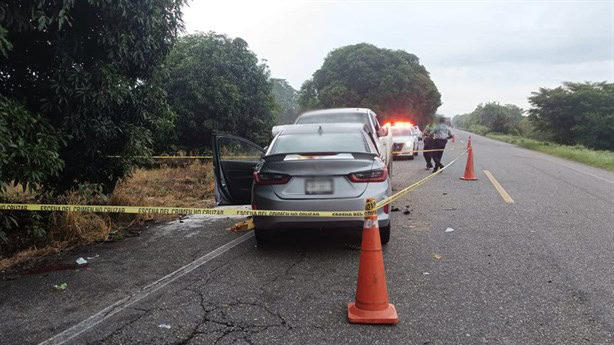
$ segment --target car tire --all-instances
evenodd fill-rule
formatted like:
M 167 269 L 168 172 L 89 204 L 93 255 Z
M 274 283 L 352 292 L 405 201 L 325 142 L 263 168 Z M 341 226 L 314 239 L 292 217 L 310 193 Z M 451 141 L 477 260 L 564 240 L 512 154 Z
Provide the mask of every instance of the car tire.
M 265 245 L 271 242 L 272 234 L 271 230 L 257 229 L 258 228 L 254 229 L 255 238 L 258 245 Z
M 416 154 L 412 155 L 411 155 L 407 157 L 409 160 L 413 160 L 415 155 Z
M 389 226 L 379 228 L 380 234 L 381 245 L 386 245 L 389 241 L 390 239 L 391 225 L 387 225 Z

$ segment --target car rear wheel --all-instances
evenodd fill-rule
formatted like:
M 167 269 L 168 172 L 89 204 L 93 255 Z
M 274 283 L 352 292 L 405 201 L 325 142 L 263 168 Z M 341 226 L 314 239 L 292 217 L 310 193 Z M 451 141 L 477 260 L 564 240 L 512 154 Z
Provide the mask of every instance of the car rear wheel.
M 413 160 L 414 159 L 414 155 L 416 154 L 412 155 L 411 155 L 407 157 L 409 160 Z
M 389 242 L 390 238 L 391 225 L 387 225 L 389 226 L 379 228 L 380 234 L 381 245 L 385 245 Z

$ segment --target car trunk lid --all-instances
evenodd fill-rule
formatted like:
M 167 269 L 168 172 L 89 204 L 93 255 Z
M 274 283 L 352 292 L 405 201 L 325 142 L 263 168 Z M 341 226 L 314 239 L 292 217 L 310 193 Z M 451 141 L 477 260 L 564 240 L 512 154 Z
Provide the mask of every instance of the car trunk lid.
M 266 157 L 260 172 L 286 174 L 292 177 L 288 183 L 284 184 L 272 185 L 273 190 L 280 199 L 311 199 L 352 198 L 360 197 L 366 190 L 368 183 L 352 183 L 347 175 L 355 172 L 373 170 L 376 154 L 370 154 L 343 153 L 339 154 L 315 153 L 313 154 L 287 154 L 282 157 Z

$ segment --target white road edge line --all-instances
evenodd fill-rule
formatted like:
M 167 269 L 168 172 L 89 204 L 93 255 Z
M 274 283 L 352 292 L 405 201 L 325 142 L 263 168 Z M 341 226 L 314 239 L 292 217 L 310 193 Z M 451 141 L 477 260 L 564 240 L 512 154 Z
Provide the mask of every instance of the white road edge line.
M 193 261 L 150 284 L 141 289 L 135 293 L 116 302 L 77 324 L 54 336 L 40 343 L 39 345 L 56 344 L 64 344 L 86 331 L 151 294 L 163 288 L 174 281 L 233 248 L 248 240 L 254 236 L 253 231 L 239 237 Z

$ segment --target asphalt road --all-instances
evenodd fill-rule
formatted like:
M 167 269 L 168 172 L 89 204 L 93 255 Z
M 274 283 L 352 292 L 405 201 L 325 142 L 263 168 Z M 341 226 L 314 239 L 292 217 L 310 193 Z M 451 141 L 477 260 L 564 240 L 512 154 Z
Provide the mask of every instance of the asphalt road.
M 614 174 L 473 135 L 477 182 L 460 181 L 465 165 L 465 157 L 415 191 L 394 204 L 402 209 L 407 205 L 412 213 L 394 212 L 391 241 L 384 250 L 390 300 L 398 310 L 400 322 L 397 326 L 352 325 L 347 322 L 346 303 L 354 299 L 359 255 L 356 233 L 284 232 L 273 245 L 258 249 L 251 233 L 230 233 L 224 230 L 237 220 L 197 217 L 149 227 L 141 235 L 119 242 L 88 247 L 51 259 L 56 262 L 73 262 L 78 256 L 94 257 L 84 269 L 26 274 L 4 274 L 0 276 L 0 344 L 49 343 L 92 344 L 204 344 L 339 343 L 366 344 L 601 344 L 614 342 Z M 395 161 L 394 183 L 396 191 L 427 175 L 421 155 L 414 161 Z M 515 202 L 507 204 L 483 172 L 488 169 Z M 450 162 L 460 151 L 451 151 L 444 154 L 444 162 Z M 53 284 L 68 283 L 66 291 L 55 291 Z M 457 132 L 464 143 L 468 133 Z

